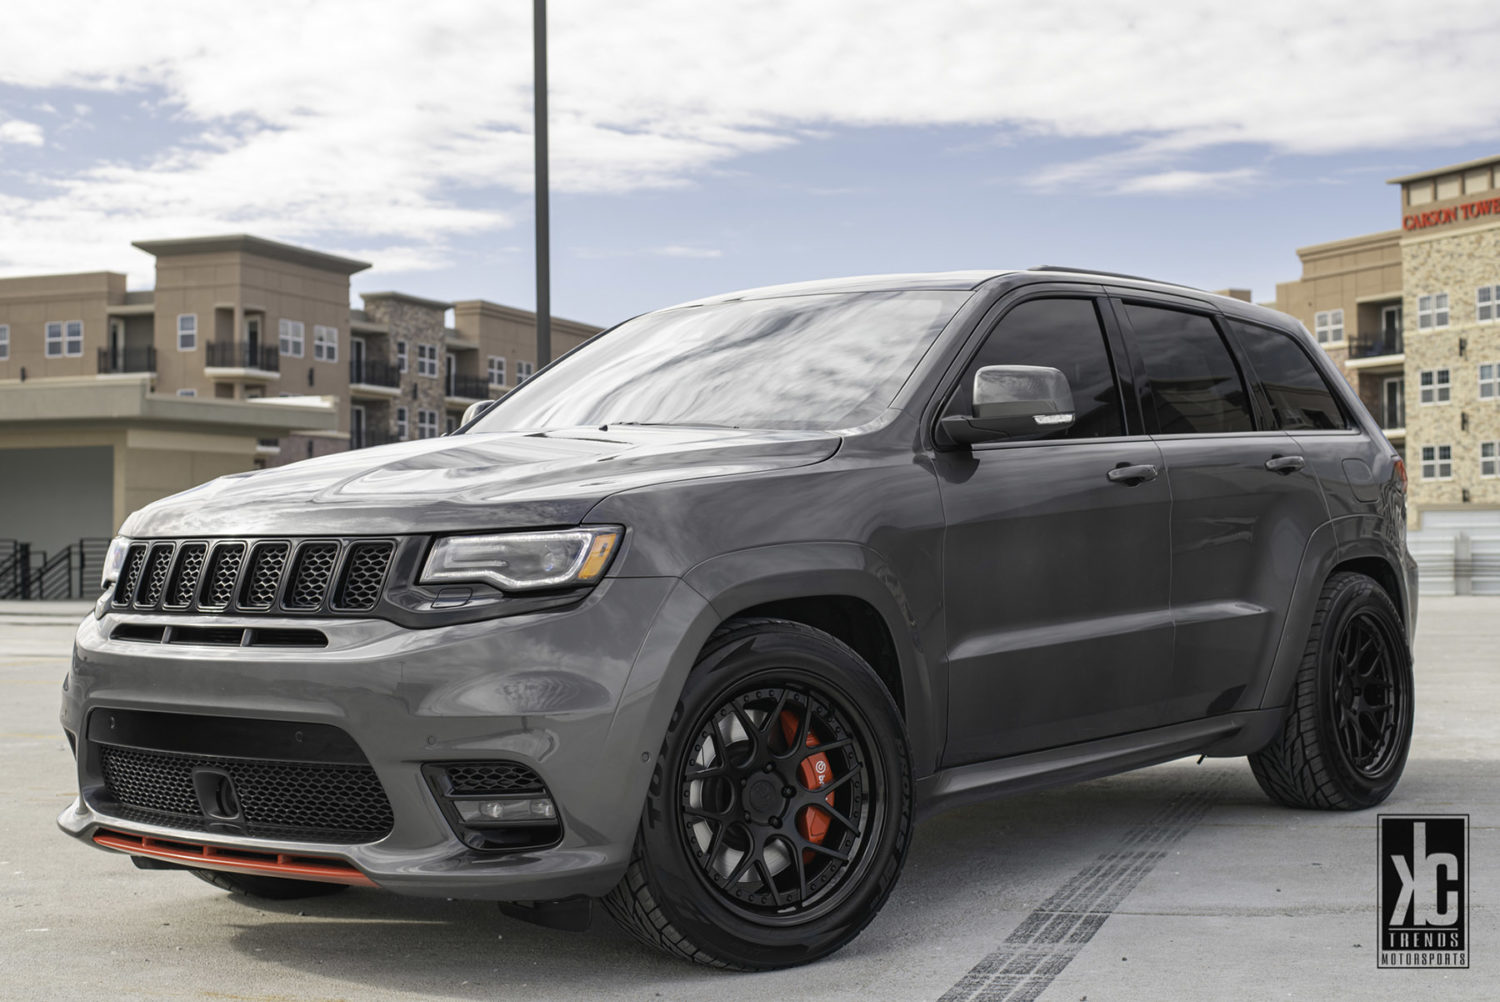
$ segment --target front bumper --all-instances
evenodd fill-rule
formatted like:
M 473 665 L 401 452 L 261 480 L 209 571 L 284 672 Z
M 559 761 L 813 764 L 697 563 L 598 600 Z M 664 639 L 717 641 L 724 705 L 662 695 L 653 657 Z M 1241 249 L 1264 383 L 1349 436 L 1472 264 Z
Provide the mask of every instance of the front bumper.
M 222 648 L 115 640 L 110 635 L 120 623 L 164 621 L 162 616 L 108 614 L 80 625 L 63 697 L 62 724 L 77 743 L 80 797 L 58 818 L 61 829 L 85 842 L 108 831 L 222 847 L 345 860 L 380 887 L 406 894 L 504 900 L 543 900 L 605 893 L 618 881 L 628 862 L 645 793 L 675 698 L 713 618 L 703 598 L 676 578 L 611 578 L 571 609 L 417 631 L 380 620 L 296 620 L 296 627 L 321 629 L 329 641 L 324 649 Z M 111 816 L 85 726 L 91 711 L 112 709 L 331 724 L 351 736 L 369 761 L 390 801 L 395 824 L 387 836 L 366 844 L 285 841 L 188 831 Z M 517 761 L 538 773 L 548 786 L 562 822 L 563 840 L 553 848 L 502 853 L 475 851 L 459 841 L 420 770 L 424 763 L 487 760 Z M 172 616 L 172 622 L 276 628 L 284 621 Z

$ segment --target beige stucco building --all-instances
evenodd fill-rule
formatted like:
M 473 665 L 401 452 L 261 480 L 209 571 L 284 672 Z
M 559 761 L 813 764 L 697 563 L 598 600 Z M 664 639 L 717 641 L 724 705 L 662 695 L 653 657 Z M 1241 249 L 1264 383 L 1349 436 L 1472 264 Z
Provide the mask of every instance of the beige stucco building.
M 1408 463 L 1412 526 L 1500 531 L 1500 155 L 1391 179 L 1400 194 L 1398 228 L 1298 249 L 1304 272 L 1299 280 L 1278 284 L 1274 307 L 1301 320 L 1336 361 Z
M 535 314 L 478 299 L 449 303 L 396 292 L 366 293 L 360 310 L 350 307 L 350 277 L 371 266 L 365 262 L 246 235 L 136 242 L 157 260 L 154 290 L 128 291 L 124 274 L 103 272 L 0 279 L 0 597 L 6 597 L 8 573 L 19 573 L 17 546 L 25 542 L 37 563 L 86 537 L 109 537 L 130 510 L 218 475 L 408 438 L 433 437 L 455 427 L 468 404 L 504 394 L 534 371 Z M 598 327 L 553 318 L 553 354 L 565 353 L 598 331 Z

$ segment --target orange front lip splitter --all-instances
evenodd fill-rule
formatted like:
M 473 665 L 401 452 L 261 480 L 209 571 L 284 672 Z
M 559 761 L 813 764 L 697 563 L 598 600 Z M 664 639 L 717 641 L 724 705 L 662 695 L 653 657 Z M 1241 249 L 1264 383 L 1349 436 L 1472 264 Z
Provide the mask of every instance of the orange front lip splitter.
M 93 837 L 95 844 L 108 849 L 158 859 L 191 867 L 305 880 L 373 887 L 377 886 L 370 878 L 349 863 L 334 858 L 238 849 L 131 834 L 101 828 Z

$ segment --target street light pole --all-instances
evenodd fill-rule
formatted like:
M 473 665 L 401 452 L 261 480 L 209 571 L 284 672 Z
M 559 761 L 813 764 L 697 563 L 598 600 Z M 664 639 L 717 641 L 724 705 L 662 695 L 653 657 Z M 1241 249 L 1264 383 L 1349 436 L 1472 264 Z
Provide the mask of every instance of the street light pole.
M 550 258 L 550 229 L 547 120 L 546 0 L 533 0 L 534 82 L 535 232 L 536 316 L 536 345 L 537 367 L 545 366 L 551 359 Z

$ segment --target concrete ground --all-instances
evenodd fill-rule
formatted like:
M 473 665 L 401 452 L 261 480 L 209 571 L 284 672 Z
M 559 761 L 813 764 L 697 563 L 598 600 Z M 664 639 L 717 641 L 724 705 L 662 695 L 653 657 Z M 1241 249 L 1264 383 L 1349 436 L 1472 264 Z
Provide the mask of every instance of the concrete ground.
M 58 833 L 53 820 L 74 795 L 73 764 L 57 723 L 58 688 L 66 670 L 72 626 L 85 607 L 6 604 L 0 610 L 0 999 L 683 999 L 748 1000 L 835 999 L 1056 1000 L 1500 998 L 1500 928 L 1495 903 L 1500 871 L 1500 598 L 1424 599 L 1417 649 L 1419 688 L 1415 743 L 1404 781 L 1382 809 L 1352 814 L 1288 811 L 1266 802 L 1243 760 L 1182 761 L 1135 773 L 952 812 L 919 826 L 905 873 L 885 909 L 859 939 L 831 960 L 785 973 L 729 975 L 698 969 L 640 948 L 603 916 L 583 935 L 550 931 L 505 918 L 485 904 L 406 899 L 366 889 L 299 903 L 246 905 L 183 873 L 137 871 L 124 857 L 77 844 Z M 1379 970 L 1376 966 L 1376 815 L 1380 813 L 1468 813 L 1471 817 L 1472 954 L 1470 970 Z M 1065 936 L 1046 936 L 1048 918 L 1065 923 Z

